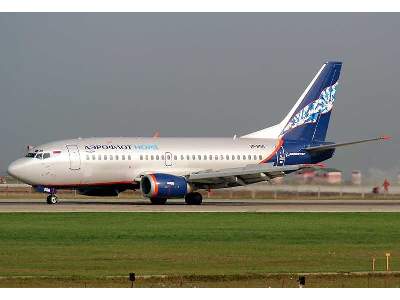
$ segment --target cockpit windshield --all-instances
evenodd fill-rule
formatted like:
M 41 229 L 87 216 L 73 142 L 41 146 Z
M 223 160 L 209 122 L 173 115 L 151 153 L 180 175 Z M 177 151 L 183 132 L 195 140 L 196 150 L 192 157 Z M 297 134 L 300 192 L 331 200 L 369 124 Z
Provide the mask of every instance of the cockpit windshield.
M 43 150 L 35 150 L 35 152 L 29 152 L 25 157 L 29 158 L 44 159 L 50 158 L 50 156 L 51 156 L 49 152 L 43 152 Z

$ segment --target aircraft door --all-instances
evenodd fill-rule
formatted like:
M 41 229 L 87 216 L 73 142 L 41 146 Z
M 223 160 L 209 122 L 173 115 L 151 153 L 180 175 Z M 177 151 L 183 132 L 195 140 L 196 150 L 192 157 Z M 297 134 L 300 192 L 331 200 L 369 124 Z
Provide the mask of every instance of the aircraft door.
M 70 167 L 71 170 L 79 170 L 81 166 L 81 162 L 79 150 L 77 145 L 69 145 L 65 146 L 67 147 L 69 153 Z
M 172 166 L 172 154 L 169 152 L 165 152 L 165 166 Z
M 276 156 L 276 166 L 284 166 L 285 164 L 286 156 L 286 152 L 283 146 L 277 151 Z

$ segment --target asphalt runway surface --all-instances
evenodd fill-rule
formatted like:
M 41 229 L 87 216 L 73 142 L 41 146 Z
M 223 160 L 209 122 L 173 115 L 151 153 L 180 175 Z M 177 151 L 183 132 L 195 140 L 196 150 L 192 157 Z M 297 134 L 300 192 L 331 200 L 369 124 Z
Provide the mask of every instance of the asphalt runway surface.
M 98 199 L 71 199 L 61 200 L 57 205 L 50 205 L 46 203 L 44 199 L 0 199 L 0 212 L 400 212 L 400 200 L 302 200 L 281 200 L 227 199 L 207 199 L 203 200 L 203 204 L 199 206 L 186 205 L 183 200 L 169 200 L 166 205 L 151 205 L 148 200 L 113 199 L 112 200 Z

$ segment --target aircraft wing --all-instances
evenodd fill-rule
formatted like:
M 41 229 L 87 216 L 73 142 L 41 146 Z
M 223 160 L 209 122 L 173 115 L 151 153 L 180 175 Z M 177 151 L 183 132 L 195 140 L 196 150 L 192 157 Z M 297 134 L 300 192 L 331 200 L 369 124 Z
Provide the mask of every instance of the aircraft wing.
M 389 140 L 392 138 L 389 136 L 382 136 L 380 137 L 374 138 L 348 142 L 344 143 L 335 143 L 317 146 L 305 148 L 304 150 L 308 152 L 318 152 L 333 149 L 340 147 L 352 145 L 362 143 L 373 141 L 384 140 Z
M 229 168 L 217 170 L 207 170 L 193 173 L 187 176 L 187 181 L 194 184 L 200 188 L 218 188 L 238 186 L 242 186 L 258 182 L 269 180 L 276 177 L 280 177 L 299 170 L 309 168 L 315 168 L 317 165 L 304 164 L 285 166 L 273 166 L 269 164 L 252 164 L 244 167 L 236 168 Z

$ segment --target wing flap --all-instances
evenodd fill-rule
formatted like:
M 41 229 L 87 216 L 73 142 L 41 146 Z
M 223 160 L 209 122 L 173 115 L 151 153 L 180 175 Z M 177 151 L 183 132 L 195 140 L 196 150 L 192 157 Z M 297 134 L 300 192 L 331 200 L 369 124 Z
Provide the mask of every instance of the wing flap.
M 283 176 L 289 173 L 297 171 L 301 169 L 316 167 L 313 165 L 301 165 L 279 166 L 274 166 L 267 164 L 255 164 L 253 165 L 248 165 L 244 167 L 236 168 L 231 168 L 216 170 L 209 170 L 197 172 L 188 175 L 187 180 L 188 182 L 200 185 L 209 185 L 225 187 L 234 186 L 240 186 L 263 181 L 269 180 L 273 178 Z

